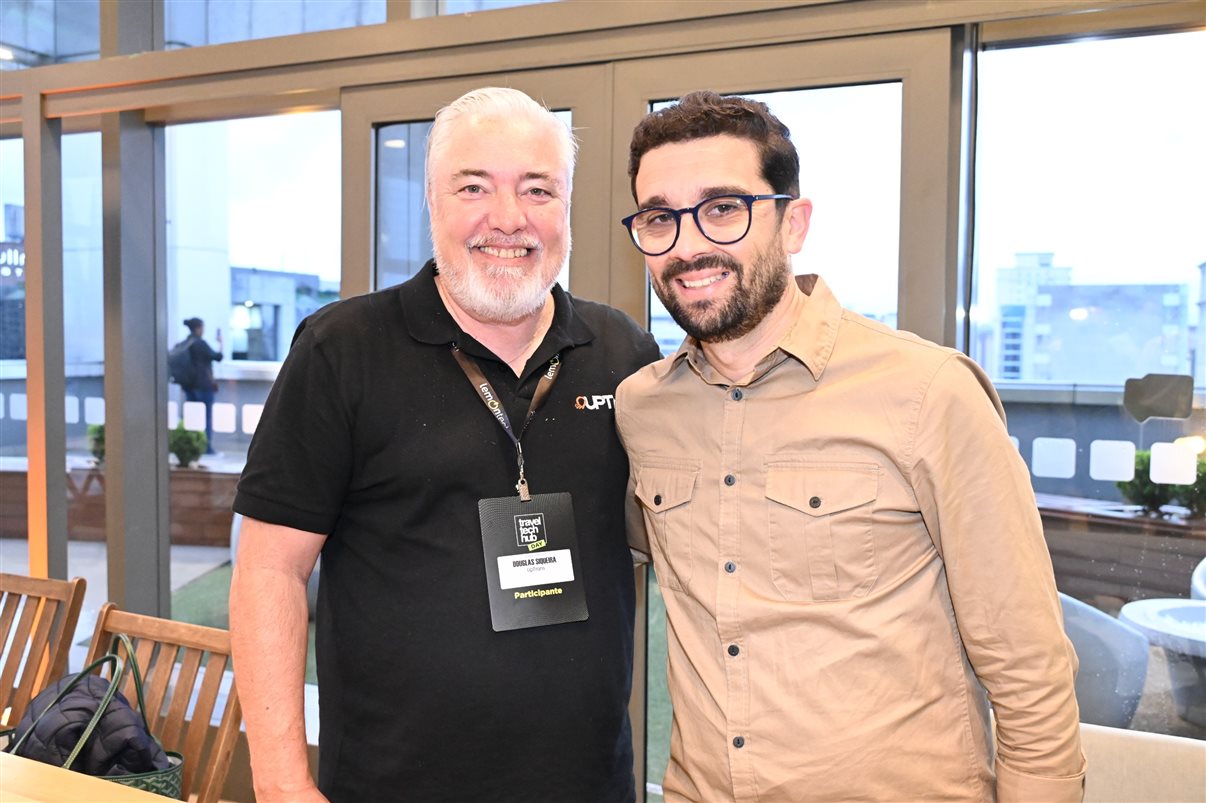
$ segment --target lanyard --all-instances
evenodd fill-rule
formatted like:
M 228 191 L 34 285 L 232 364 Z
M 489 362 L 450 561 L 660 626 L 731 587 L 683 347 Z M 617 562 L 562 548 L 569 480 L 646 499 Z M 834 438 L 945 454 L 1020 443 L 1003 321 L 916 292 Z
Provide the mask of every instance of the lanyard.
M 529 502 L 531 498 L 524 472 L 524 457 L 520 441 L 537 412 L 547 399 L 560 368 L 559 354 L 553 356 L 545 373 L 541 376 L 534 394 L 524 423 L 517 436 L 514 431 L 508 416 L 496 393 L 475 362 L 465 355 L 456 344 L 452 344 L 452 352 L 461 368 L 488 410 L 495 418 L 514 444 L 516 448 L 519 477 L 516 487 L 522 502 Z

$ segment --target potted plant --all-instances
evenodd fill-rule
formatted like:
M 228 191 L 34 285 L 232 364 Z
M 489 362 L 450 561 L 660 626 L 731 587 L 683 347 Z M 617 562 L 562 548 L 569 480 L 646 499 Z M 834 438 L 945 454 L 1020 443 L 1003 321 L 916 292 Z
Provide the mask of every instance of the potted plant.
M 1199 457 L 1197 463 L 1196 479 L 1192 485 L 1184 485 L 1172 486 L 1175 490 L 1175 501 L 1186 508 L 1188 512 L 1187 518 L 1197 519 L 1206 517 L 1206 458 Z
M 1163 516 L 1162 506 L 1172 503 L 1181 488 L 1193 486 L 1177 486 L 1153 483 L 1150 477 L 1151 454 L 1149 450 L 1136 451 L 1134 478 L 1128 481 L 1118 481 L 1116 485 L 1124 498 L 1128 503 L 1140 506 L 1145 514 L 1152 516 Z
M 168 439 L 169 452 L 176 457 L 180 466 L 187 467 L 196 461 L 205 451 L 207 444 L 206 436 L 203 432 L 186 430 L 181 420 L 175 429 L 170 431 Z
M 91 453 L 97 465 L 103 464 L 105 456 L 105 429 L 104 424 L 92 424 L 87 426 L 87 436 Z

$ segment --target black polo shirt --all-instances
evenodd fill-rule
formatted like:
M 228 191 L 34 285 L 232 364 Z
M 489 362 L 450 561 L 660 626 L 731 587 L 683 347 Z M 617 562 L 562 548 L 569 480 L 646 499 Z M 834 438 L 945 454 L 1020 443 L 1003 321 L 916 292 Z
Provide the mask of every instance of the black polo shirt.
M 334 801 L 633 801 L 631 737 L 626 708 L 631 682 L 634 595 L 623 513 L 628 464 L 613 427 L 612 395 L 621 379 L 660 356 L 654 339 L 622 312 L 554 290 L 555 312 L 551 327 L 521 377 L 458 327 L 439 300 L 432 263 L 403 285 L 330 305 L 304 320 L 269 396 L 238 489 L 234 510 L 260 520 L 329 535 L 324 545 L 316 622 L 321 714 L 319 786 Z M 521 425 L 540 375 L 555 353 L 563 364 L 550 396 L 522 440 L 532 493 L 571 492 L 589 615 L 583 622 L 503 632 L 492 630 L 477 504 L 480 498 L 515 495 L 516 448 L 484 406 L 450 351 L 454 341 L 477 362 L 500 396 L 516 429 Z

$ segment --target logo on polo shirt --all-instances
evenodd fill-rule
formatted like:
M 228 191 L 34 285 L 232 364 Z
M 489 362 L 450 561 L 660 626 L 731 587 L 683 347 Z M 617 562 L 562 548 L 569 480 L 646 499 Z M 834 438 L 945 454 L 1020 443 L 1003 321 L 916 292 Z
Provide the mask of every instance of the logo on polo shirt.
M 575 400 L 575 409 L 580 410 L 585 410 L 614 409 L 614 397 L 611 393 L 607 395 L 577 396 Z
M 517 546 L 532 551 L 540 549 L 547 545 L 547 536 L 545 528 L 545 522 L 543 513 L 533 513 L 529 514 L 514 515 L 515 528 L 517 540 Z

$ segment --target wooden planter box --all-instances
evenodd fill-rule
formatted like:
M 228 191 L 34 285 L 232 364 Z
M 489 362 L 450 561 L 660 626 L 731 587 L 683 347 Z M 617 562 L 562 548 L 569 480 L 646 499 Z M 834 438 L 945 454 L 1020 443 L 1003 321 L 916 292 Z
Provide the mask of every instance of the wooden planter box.
M 1103 597 L 1116 598 L 1121 603 L 1148 598 L 1185 598 L 1189 596 L 1191 574 L 1200 561 L 1206 558 L 1206 521 L 1184 519 L 1174 514 L 1164 518 L 1147 516 L 1134 507 L 1066 497 L 1040 495 L 1037 499 L 1059 589 L 1072 596 L 1087 600 Z
M 172 468 L 169 481 L 171 497 L 171 539 L 175 545 L 229 546 L 233 502 L 239 474 L 192 468 Z M 68 472 L 67 485 L 68 536 L 70 540 L 105 541 L 104 467 L 74 468 Z M 0 515 L 0 538 L 27 538 L 27 481 L 25 471 L 0 471 L 0 496 L 4 501 Z

